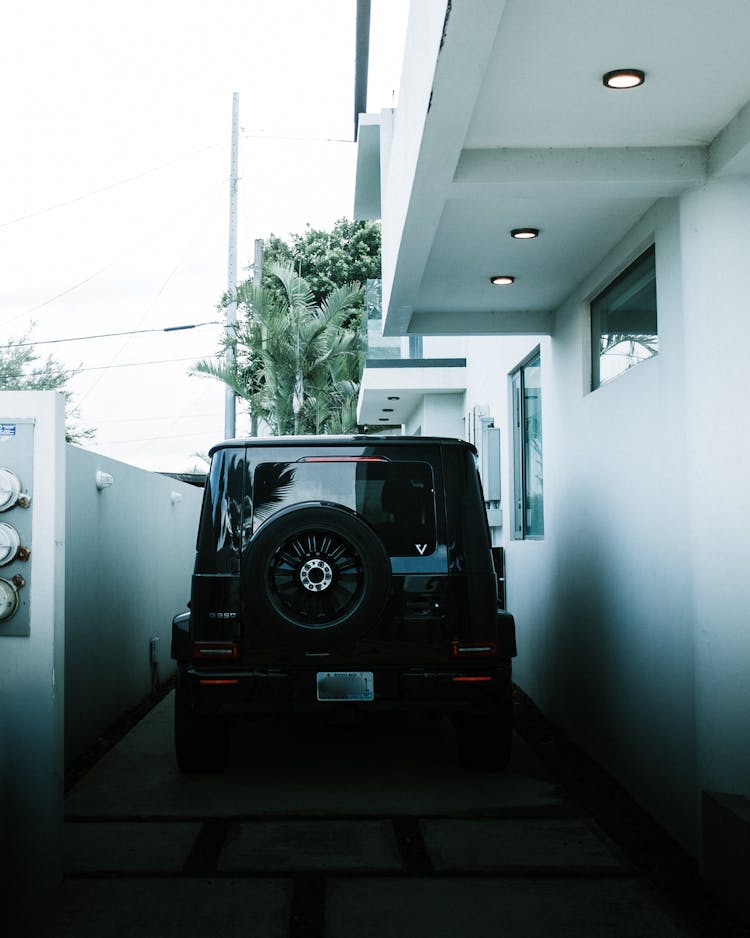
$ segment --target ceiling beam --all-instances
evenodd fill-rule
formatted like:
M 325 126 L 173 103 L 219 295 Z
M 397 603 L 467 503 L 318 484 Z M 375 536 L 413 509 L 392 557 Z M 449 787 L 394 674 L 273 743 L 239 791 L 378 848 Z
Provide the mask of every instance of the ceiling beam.
M 513 148 L 471 149 L 463 150 L 457 166 L 452 189 L 468 195 L 466 190 L 509 187 L 519 196 L 527 191 L 538 195 L 539 188 L 547 185 L 557 187 L 561 184 L 592 188 L 606 186 L 608 195 L 661 197 L 675 195 L 689 187 L 703 184 L 706 180 L 707 150 L 702 147 L 651 147 L 647 148 L 583 148 L 539 149 Z
M 747 103 L 738 113 L 723 129 L 714 140 L 709 148 L 708 167 L 711 175 L 733 175 L 750 173 L 750 103 Z
M 409 323 L 408 334 L 435 336 L 506 335 L 511 336 L 551 335 L 554 327 L 554 314 L 550 311 L 519 311 L 503 311 L 475 312 L 466 311 L 450 312 L 441 311 L 437 312 L 421 311 L 412 313 Z

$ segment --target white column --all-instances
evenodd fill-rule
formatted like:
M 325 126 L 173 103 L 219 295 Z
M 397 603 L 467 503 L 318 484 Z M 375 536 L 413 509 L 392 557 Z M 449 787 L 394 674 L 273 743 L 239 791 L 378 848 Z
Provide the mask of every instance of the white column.
M 691 521 L 691 562 L 696 681 L 697 775 L 701 789 L 750 795 L 750 678 L 750 446 L 750 179 L 736 178 L 718 181 L 682 196 L 680 209 L 686 398 L 688 505 Z

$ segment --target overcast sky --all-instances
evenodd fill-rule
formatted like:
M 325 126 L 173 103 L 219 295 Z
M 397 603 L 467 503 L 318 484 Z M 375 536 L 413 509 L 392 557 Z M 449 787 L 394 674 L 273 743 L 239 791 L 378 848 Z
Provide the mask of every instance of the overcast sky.
M 356 0 L 132 0 L 127 4 L 101 0 L 32 0 L 5 6 L 0 44 L 0 119 L 4 140 L 0 158 L 0 342 L 19 338 L 32 324 L 39 351 L 84 369 L 72 384 L 83 425 L 97 429 L 87 448 L 149 469 L 184 470 L 223 435 L 224 388 L 210 379 L 186 376 L 191 362 L 216 351 L 222 327 L 212 324 L 184 332 L 146 334 L 46 344 L 42 341 L 218 321 L 216 306 L 227 285 L 228 216 L 232 93 L 240 92 L 240 162 L 238 264 L 240 280 L 252 260 L 254 239 L 326 227 L 352 212 L 356 149 L 352 139 Z M 368 111 L 394 105 L 397 94 L 409 0 L 373 0 Z

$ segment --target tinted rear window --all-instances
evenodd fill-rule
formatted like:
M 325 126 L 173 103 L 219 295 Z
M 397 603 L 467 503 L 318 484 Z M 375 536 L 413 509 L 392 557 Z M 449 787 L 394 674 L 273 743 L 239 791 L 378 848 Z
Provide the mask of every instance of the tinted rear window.
M 406 557 L 431 555 L 436 548 L 434 481 L 431 467 L 423 462 L 353 461 L 302 462 L 260 463 L 254 471 L 254 529 L 281 509 L 302 502 L 329 502 L 345 506 L 364 518 L 382 539 L 390 555 Z

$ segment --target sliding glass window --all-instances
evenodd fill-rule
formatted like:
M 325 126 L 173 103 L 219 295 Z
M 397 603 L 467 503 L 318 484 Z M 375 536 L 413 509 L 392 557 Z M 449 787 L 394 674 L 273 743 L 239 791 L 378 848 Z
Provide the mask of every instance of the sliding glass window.
M 544 534 L 543 498 L 542 421 L 541 382 L 541 360 L 539 348 L 510 375 L 513 405 L 514 500 L 514 538 L 541 538 Z
M 655 247 L 651 246 L 591 302 L 592 352 L 592 390 L 658 353 L 658 346 Z

